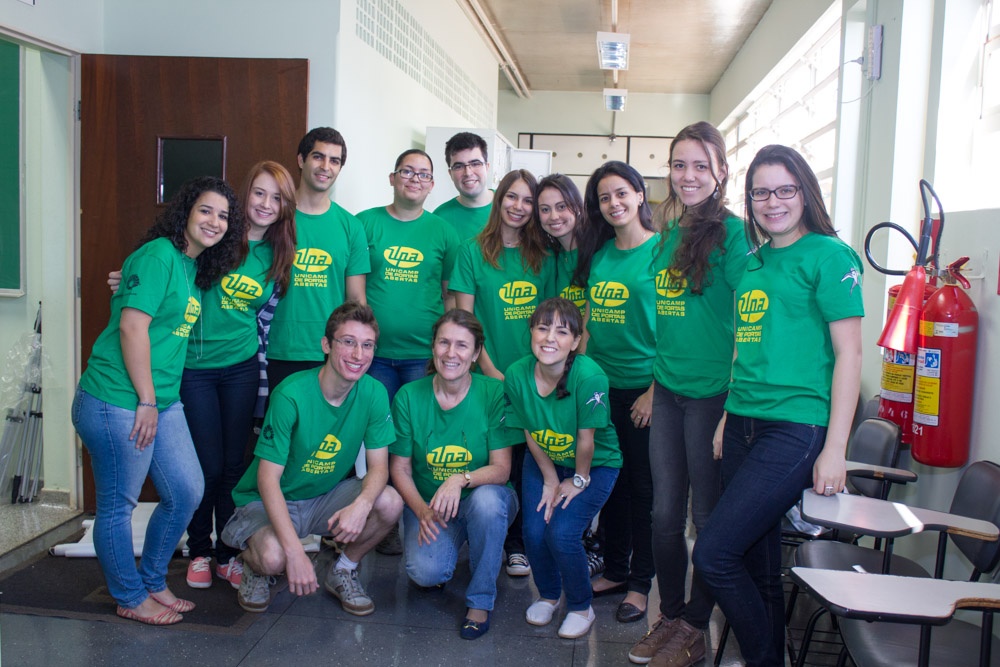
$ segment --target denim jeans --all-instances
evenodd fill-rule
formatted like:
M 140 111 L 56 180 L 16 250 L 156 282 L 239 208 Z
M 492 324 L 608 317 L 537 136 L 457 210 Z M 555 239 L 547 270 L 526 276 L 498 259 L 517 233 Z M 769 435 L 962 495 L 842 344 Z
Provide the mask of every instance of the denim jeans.
M 627 582 L 627 589 L 646 595 L 650 592 L 654 571 L 652 548 L 652 521 L 653 489 L 649 453 L 649 428 L 635 428 L 630 415 L 631 406 L 646 389 L 619 389 L 611 388 L 609 392 L 610 415 L 617 434 L 623 457 L 623 466 L 617 482 L 601 514 L 601 522 L 605 536 L 605 578 L 615 582 Z
M 168 564 L 202 495 L 204 482 L 180 401 L 159 412 L 156 438 L 146 448 L 139 450 L 129 436 L 134 424 L 135 412 L 106 403 L 78 388 L 72 407 L 72 421 L 91 456 L 96 492 L 96 513 L 94 525 L 94 546 L 111 595 L 120 606 L 131 609 L 142 603 L 150 592 L 157 593 L 165 590 Z M 133 549 L 131 517 L 148 472 L 161 499 L 148 522 L 141 559 L 137 570 Z
M 755 419 L 729 414 L 725 428 L 722 467 L 724 491 L 705 527 L 698 536 L 693 553 L 694 566 L 710 589 L 732 628 L 748 667 L 784 666 L 784 605 L 780 571 L 781 560 L 780 529 L 782 516 L 801 496 L 803 489 L 811 485 L 813 465 L 825 442 L 826 427 Z
M 421 378 L 427 375 L 427 369 L 428 359 L 393 359 L 375 356 L 367 373 L 380 381 L 386 388 L 390 404 L 401 386 Z
M 231 493 L 246 469 L 245 461 L 259 382 L 259 365 L 255 355 L 245 361 L 228 367 L 215 369 L 184 369 L 179 392 L 187 422 L 204 477 L 204 495 L 187 528 L 189 554 L 191 558 L 212 556 L 212 534 L 213 526 L 219 535 L 236 508 Z M 217 561 L 224 564 L 239 553 L 218 539 L 214 552 Z
M 581 611 L 589 608 L 592 600 L 592 591 L 586 554 L 581 536 L 608 499 L 619 473 L 619 469 L 601 466 L 593 467 L 590 472 L 591 484 L 573 499 L 565 509 L 555 508 L 548 524 L 544 520 L 544 511 L 537 511 L 543 488 L 543 476 L 534 458 L 529 452 L 524 459 L 522 486 L 523 500 L 523 532 L 527 555 L 531 566 L 533 579 L 541 598 L 557 601 L 565 591 L 567 611 Z M 556 465 L 555 469 L 560 481 L 574 476 L 574 469 Z
M 410 507 L 404 507 L 403 518 L 405 563 L 407 575 L 417 585 L 427 587 L 442 584 L 452 579 L 460 548 L 468 540 L 471 578 L 465 593 L 467 607 L 472 609 L 493 610 L 497 592 L 496 580 L 503 560 L 503 540 L 508 526 L 518 509 L 517 499 L 512 489 L 504 485 L 490 485 L 478 486 L 460 503 L 458 513 L 430 544 L 418 545 L 419 521 Z
M 652 543 L 661 612 L 669 619 L 682 618 L 693 627 L 703 629 L 707 627 L 715 600 L 697 572 L 693 574 L 690 600 L 685 605 L 685 590 L 688 565 L 688 550 L 685 534 L 687 524 L 689 487 L 691 494 L 691 512 L 696 531 L 700 534 L 721 494 L 721 462 L 713 458 L 712 441 L 716 427 L 722 415 L 727 392 L 703 399 L 696 399 L 677 394 L 657 383 L 655 387 L 650 432 L 650 463 L 653 484 Z

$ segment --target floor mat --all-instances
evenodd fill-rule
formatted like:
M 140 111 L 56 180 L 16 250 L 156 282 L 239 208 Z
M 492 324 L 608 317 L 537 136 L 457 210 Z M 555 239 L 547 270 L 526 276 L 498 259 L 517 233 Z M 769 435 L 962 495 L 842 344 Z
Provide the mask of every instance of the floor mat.
M 109 593 L 99 564 L 96 559 L 70 558 L 43 556 L 14 571 L 0 581 L 0 608 L 2 612 L 132 624 L 137 622 L 119 618 L 115 613 L 116 605 Z M 185 581 L 188 559 L 176 558 L 170 562 L 167 579 L 169 588 L 183 598 L 195 602 L 197 606 L 193 611 L 184 614 L 184 621 L 169 628 L 206 633 L 225 634 L 241 634 L 261 615 L 243 611 L 237 601 L 237 591 L 227 583 L 220 580 L 214 582 L 211 588 L 199 590 L 189 588 Z M 282 576 L 272 588 L 272 594 L 287 587 Z

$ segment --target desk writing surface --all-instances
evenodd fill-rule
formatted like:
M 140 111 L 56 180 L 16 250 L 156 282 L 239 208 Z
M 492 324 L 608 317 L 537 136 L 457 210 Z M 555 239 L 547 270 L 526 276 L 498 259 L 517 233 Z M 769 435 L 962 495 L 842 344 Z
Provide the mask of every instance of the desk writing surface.
M 1000 585 L 988 583 L 916 578 L 845 571 L 792 567 L 792 576 L 798 583 L 808 589 L 816 600 L 835 614 L 849 618 L 940 625 L 947 623 L 958 608 L 969 607 L 987 607 L 1000 608 Z
M 937 511 L 908 506 L 900 503 L 841 493 L 824 496 L 807 489 L 802 495 L 802 516 L 808 521 L 820 525 L 883 538 L 893 538 L 929 530 L 939 530 L 989 541 L 996 541 L 1000 535 L 1000 528 L 989 522 Z

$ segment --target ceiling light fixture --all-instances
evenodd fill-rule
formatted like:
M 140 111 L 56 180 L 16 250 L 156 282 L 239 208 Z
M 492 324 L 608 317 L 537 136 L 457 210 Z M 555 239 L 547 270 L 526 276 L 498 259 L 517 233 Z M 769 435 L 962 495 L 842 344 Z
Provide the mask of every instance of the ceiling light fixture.
M 628 70 L 628 63 L 630 37 L 629 33 L 597 32 L 597 45 L 600 68 L 607 70 Z
M 627 94 L 627 89 L 605 88 L 603 91 L 605 108 L 610 111 L 624 111 Z

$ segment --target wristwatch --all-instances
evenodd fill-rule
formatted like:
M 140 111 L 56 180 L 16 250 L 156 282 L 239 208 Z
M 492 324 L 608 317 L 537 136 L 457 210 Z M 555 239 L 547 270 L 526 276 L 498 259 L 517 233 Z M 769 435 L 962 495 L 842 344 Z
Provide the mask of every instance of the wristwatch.
M 591 481 L 589 476 L 585 477 L 579 474 L 574 474 L 573 479 L 573 485 L 577 488 L 582 490 L 587 488 Z
M 469 488 L 471 486 L 471 482 L 472 480 L 471 475 L 468 471 L 464 473 L 465 483 L 465 488 Z

